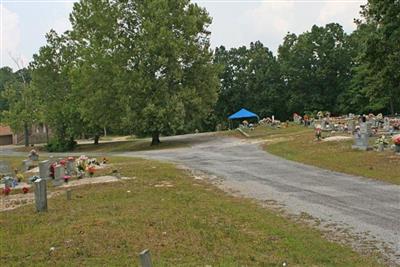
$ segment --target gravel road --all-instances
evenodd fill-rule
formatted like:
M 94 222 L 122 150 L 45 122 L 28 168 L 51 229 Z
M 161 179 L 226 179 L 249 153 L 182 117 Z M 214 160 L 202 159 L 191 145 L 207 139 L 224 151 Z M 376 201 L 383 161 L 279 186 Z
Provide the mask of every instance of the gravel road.
M 267 153 L 260 148 L 259 144 L 236 138 L 217 137 L 208 135 L 187 135 L 179 138 L 193 140 L 197 142 L 189 148 L 153 151 L 122 153 L 126 156 L 135 156 L 173 162 L 223 178 L 220 185 L 225 189 L 238 191 L 241 195 L 263 201 L 273 200 L 284 206 L 290 214 L 300 214 L 304 212 L 322 221 L 324 225 L 333 225 L 335 229 L 345 229 L 365 242 L 371 241 L 394 262 L 400 265 L 400 186 L 364 178 L 334 172 L 286 160 Z

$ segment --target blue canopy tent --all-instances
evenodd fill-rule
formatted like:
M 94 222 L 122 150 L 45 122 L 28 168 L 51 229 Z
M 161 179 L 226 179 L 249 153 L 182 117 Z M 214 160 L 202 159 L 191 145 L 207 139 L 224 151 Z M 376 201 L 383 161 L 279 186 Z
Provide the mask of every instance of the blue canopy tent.
M 257 120 L 259 120 L 259 116 L 256 114 L 243 108 L 237 112 L 233 114 L 228 117 L 229 121 L 229 128 L 231 128 L 231 122 L 232 120 L 241 119 L 257 118 Z
M 233 114 L 228 117 L 229 120 L 240 119 L 252 118 L 256 118 L 259 119 L 258 115 L 243 108 L 237 112 Z

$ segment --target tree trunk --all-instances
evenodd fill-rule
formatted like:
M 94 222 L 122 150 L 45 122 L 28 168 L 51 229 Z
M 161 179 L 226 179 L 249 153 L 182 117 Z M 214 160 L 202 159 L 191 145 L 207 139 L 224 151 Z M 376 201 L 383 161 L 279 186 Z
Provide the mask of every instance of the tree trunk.
M 98 134 L 97 133 L 94 137 L 94 143 L 95 145 L 99 144 L 100 135 Z
M 105 126 L 104 127 L 104 136 L 107 136 L 107 130 Z
M 152 135 L 152 140 L 151 144 L 152 146 L 154 145 L 158 145 L 160 142 L 159 136 L 159 132 L 154 132 Z
M 394 105 L 393 98 L 390 98 L 389 102 L 390 100 L 390 109 L 391 115 L 394 115 L 395 114 Z
M 29 145 L 29 132 L 28 125 L 25 121 L 24 126 L 24 143 L 25 147 L 28 147 Z
M 46 142 L 48 145 L 49 141 L 49 133 L 48 132 L 49 130 L 47 125 L 45 125 L 46 135 Z

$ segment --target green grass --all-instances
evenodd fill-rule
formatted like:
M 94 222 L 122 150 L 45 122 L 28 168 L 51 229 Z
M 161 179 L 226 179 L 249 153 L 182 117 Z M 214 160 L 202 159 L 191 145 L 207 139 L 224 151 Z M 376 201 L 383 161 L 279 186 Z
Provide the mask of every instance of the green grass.
M 31 204 L 12 211 L 2 212 L 0 216 L 0 265 L 6 266 L 138 266 L 138 252 L 146 248 L 150 248 L 154 266 L 282 266 L 282 261 L 287 261 L 289 266 L 379 266 L 374 258 L 360 256 L 348 247 L 330 242 L 323 238 L 321 233 L 302 224 L 292 222 L 276 213 L 265 209 L 250 200 L 233 197 L 202 181 L 192 179 L 185 171 L 176 169 L 173 165 L 138 159 L 113 158 L 114 168 L 119 168 L 123 176 L 136 177 L 136 179 L 110 184 L 90 185 L 73 190 L 73 199 L 67 203 L 64 194 L 49 200 L 49 212 L 37 214 Z M 174 187 L 154 187 L 164 182 L 170 183 Z M 55 250 L 50 252 L 52 246 Z
M 335 171 L 376 179 L 395 184 L 400 184 L 400 156 L 394 154 L 393 151 L 378 152 L 374 151 L 363 151 L 353 150 L 351 147 L 353 140 L 324 142 L 319 142 L 314 140 L 314 131 L 301 126 L 292 126 L 288 128 L 278 129 L 273 129 L 265 127 L 259 127 L 254 130 L 249 132 L 252 138 L 263 138 L 266 142 L 264 149 L 269 152 L 287 159 Z M 370 143 L 373 144 L 373 139 Z

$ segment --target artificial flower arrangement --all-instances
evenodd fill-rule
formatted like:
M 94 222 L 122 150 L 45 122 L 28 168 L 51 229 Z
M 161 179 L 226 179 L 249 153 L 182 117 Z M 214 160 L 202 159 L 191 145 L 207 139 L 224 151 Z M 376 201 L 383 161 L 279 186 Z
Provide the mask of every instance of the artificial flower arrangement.
M 40 179 L 40 177 L 35 175 L 36 176 L 33 176 L 29 178 L 29 182 L 31 183 L 35 182 L 35 181 Z
M 94 175 L 95 170 L 95 166 L 87 166 L 86 172 L 87 171 L 91 177 Z
M 71 178 L 71 176 L 67 175 L 66 174 L 63 178 L 65 183 L 69 183 L 68 182 Z
M 76 165 L 78 172 L 84 172 L 86 169 L 87 165 L 88 157 L 87 157 L 83 155 L 81 156 L 77 159 Z
M 23 194 L 27 194 L 29 192 L 29 188 L 27 187 L 23 187 L 22 190 Z
M 400 146 L 400 134 L 398 135 L 396 135 L 392 137 L 393 142 L 396 146 Z
M 382 145 L 387 146 L 389 144 L 385 136 L 383 134 L 382 136 L 376 139 L 375 144 L 375 145 L 379 146 L 377 145 Z
M 3 190 L 4 195 L 8 196 L 10 194 L 11 190 L 11 188 L 7 186 L 5 186 L 5 188 Z
M 384 135 L 382 135 L 382 136 L 376 139 L 375 144 L 375 148 L 379 151 L 381 152 L 385 150 L 383 149 L 389 144 Z

